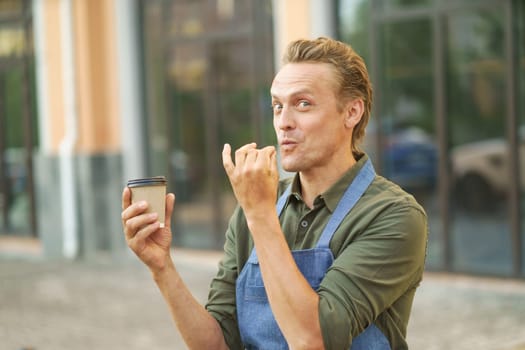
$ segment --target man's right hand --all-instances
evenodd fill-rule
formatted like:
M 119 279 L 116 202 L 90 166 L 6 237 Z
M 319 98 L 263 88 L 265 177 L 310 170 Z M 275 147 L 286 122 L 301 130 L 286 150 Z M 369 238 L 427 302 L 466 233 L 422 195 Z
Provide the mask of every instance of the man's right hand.
M 125 187 L 122 194 L 122 213 L 121 217 L 126 241 L 131 250 L 153 271 L 159 271 L 165 268 L 170 259 L 170 250 L 172 238 L 171 227 L 171 217 L 173 210 L 175 197 L 172 193 L 166 194 L 165 224 L 163 228 L 160 227 L 157 213 L 145 213 L 148 204 L 144 201 L 131 204 L 131 192 L 128 187 Z

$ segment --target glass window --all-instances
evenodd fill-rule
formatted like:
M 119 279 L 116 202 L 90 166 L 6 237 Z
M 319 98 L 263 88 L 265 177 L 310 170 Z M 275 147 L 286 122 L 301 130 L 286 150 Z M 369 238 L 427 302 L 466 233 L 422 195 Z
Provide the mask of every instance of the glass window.
M 340 40 L 350 44 L 355 51 L 362 56 L 366 63 L 370 63 L 369 35 L 369 27 L 371 11 L 370 6 L 370 1 L 366 0 L 340 0 L 338 3 L 338 20 L 340 24 L 338 29 Z
M 380 0 L 380 4 L 385 10 L 402 9 L 417 7 L 427 7 L 432 4 L 434 0 Z
M 428 212 L 430 230 L 427 265 L 433 268 L 451 268 L 457 271 L 505 275 L 513 274 L 512 237 L 510 219 L 509 194 L 517 189 L 506 179 L 510 178 L 507 107 L 509 67 L 507 67 L 505 23 L 509 20 L 504 9 L 498 1 L 376 0 L 367 5 L 358 0 L 340 1 L 340 35 L 346 41 L 366 48 L 363 52 L 374 60 L 376 102 L 367 135 L 367 152 L 373 155 L 380 172 L 414 194 Z M 518 21 L 516 42 L 519 47 L 518 110 L 520 140 L 525 140 L 525 19 L 525 5 L 521 2 L 509 2 Z M 519 148 L 522 213 L 521 218 L 525 218 L 525 142 Z M 525 219 L 522 219 L 522 250 L 525 255 Z M 437 183 L 447 186 L 447 191 L 437 193 Z M 446 126 L 447 130 L 438 134 L 434 125 Z M 358 13 L 367 13 L 368 19 L 357 18 Z M 438 120 L 437 111 L 443 114 L 444 120 Z M 437 176 L 439 170 L 446 171 L 442 178 Z M 437 153 L 446 148 L 445 154 Z
M 430 231 L 427 264 L 436 267 L 442 264 L 443 249 L 441 235 L 442 229 L 438 204 L 437 183 L 438 151 L 436 140 L 434 105 L 434 86 L 432 25 L 430 19 L 417 19 L 380 25 L 380 60 L 382 64 L 379 73 L 378 85 L 381 90 L 380 115 L 375 116 L 376 122 L 370 132 L 380 135 L 380 154 L 382 174 L 413 194 L 428 213 Z
M 521 235 L 522 247 L 521 251 L 522 269 L 522 275 L 525 276 L 525 4 L 522 2 L 518 2 L 516 12 L 518 13 L 517 18 L 518 22 L 516 40 L 518 47 L 518 91 L 519 95 L 517 95 L 518 107 L 518 121 L 519 125 L 518 132 L 519 152 L 518 156 L 519 162 L 520 189 L 521 229 Z
M 437 186 L 437 175 L 438 157 L 435 131 L 434 100 L 433 44 L 432 23 L 429 18 L 379 23 L 374 29 L 377 33 L 378 43 L 374 43 L 379 57 L 374 57 L 380 68 L 374 78 L 376 96 L 380 94 L 381 98 L 376 100 L 364 143 L 365 150 L 375 161 L 377 170 L 382 174 L 413 194 L 424 207 L 428 214 L 431 234 L 429 240 L 428 264 L 435 268 L 443 265 L 443 247 L 441 235 L 443 231 L 439 212 Z M 339 30 L 342 40 L 351 44 L 358 53 L 362 54 L 371 71 L 370 23 L 372 19 L 371 2 L 356 0 L 339 1 Z M 424 5 L 426 1 L 399 2 L 382 2 L 392 6 Z
M 22 0 L 3 0 L 1 1 L 0 2 L 0 14 L 2 14 L 2 16 L 19 16 L 22 14 L 24 5 Z
M 448 139 L 450 150 L 450 175 L 452 180 L 451 197 L 451 232 L 453 251 L 453 265 L 455 270 L 485 273 L 512 274 L 511 234 L 509 224 L 509 212 L 507 195 L 511 189 L 509 185 L 509 149 L 506 137 L 506 72 L 503 23 L 504 17 L 502 9 L 487 9 L 471 10 L 467 12 L 455 12 L 447 18 L 447 97 Z
M 33 127 L 36 123 L 36 115 L 30 107 L 34 105 L 29 97 L 34 95 L 34 83 L 28 55 L 32 54 L 30 22 L 26 22 L 27 10 L 22 1 L 11 0 L 0 2 L 0 234 L 5 234 L 23 236 L 31 236 L 36 235 L 36 226 L 34 216 L 34 201 L 32 189 L 32 145 L 37 142 Z
M 222 246 L 227 221 L 235 206 L 236 202 L 222 166 L 221 152 L 224 143 L 230 143 L 234 149 L 249 142 L 273 143 L 271 119 L 262 120 L 266 116 L 271 116 L 269 89 L 273 75 L 273 50 L 271 14 L 271 1 L 236 1 L 232 0 L 168 1 L 142 1 L 143 12 L 146 84 L 147 124 L 151 162 L 149 171 L 168 174 L 170 190 L 177 195 L 174 244 L 199 248 L 217 248 Z
M 0 152 L 2 156 L 0 180 L 0 207 L 2 211 L 0 218 L 0 229 L 6 233 L 30 233 L 27 189 L 27 170 L 25 158 L 23 120 L 22 115 L 23 97 L 21 93 L 23 81 L 21 69 L 13 69 L 12 66 L 10 71 L 0 71 L 0 129 L 2 134 L 0 138 Z

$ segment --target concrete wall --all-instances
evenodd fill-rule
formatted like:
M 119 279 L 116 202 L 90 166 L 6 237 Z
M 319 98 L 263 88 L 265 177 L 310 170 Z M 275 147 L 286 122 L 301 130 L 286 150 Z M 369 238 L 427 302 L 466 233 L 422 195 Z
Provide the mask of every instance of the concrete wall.
M 121 157 L 117 154 L 100 154 L 102 155 L 79 156 L 74 159 L 74 164 L 76 168 L 75 190 L 77 223 L 78 251 L 78 256 L 83 258 L 97 255 L 102 252 L 117 256 L 127 254 L 127 250 L 120 221 L 120 199 L 123 186 Z M 35 182 L 37 206 L 38 230 L 45 256 L 52 258 L 64 258 L 64 239 L 65 235 L 62 216 L 67 212 L 63 207 L 60 181 L 59 158 L 55 156 L 48 156 L 41 153 L 35 155 Z
M 101 155 L 79 156 L 76 161 L 78 173 L 77 182 L 79 209 L 79 220 L 80 256 L 88 257 L 101 251 L 107 251 L 118 256 L 127 250 L 121 224 L 121 195 L 124 184 L 122 180 L 122 167 L 121 156 L 117 154 L 99 154 Z

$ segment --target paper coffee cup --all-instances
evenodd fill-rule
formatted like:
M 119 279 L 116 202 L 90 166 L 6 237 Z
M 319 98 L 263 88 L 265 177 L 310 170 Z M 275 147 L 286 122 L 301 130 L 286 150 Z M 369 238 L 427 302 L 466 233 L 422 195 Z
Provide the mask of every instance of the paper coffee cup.
M 156 176 L 154 177 L 135 179 L 129 180 L 127 184 L 131 191 L 131 202 L 134 203 L 144 200 L 148 203 L 147 213 L 153 212 L 158 214 L 158 218 L 160 223 L 160 227 L 164 227 L 165 217 L 165 208 L 166 186 L 167 182 L 165 176 Z

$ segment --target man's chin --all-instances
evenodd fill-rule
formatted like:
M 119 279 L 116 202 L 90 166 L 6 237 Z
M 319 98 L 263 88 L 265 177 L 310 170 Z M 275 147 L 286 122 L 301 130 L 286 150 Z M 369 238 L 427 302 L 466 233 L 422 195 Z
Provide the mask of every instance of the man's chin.
M 286 172 L 294 173 L 299 171 L 298 167 L 294 164 L 285 162 L 281 164 L 282 169 Z

